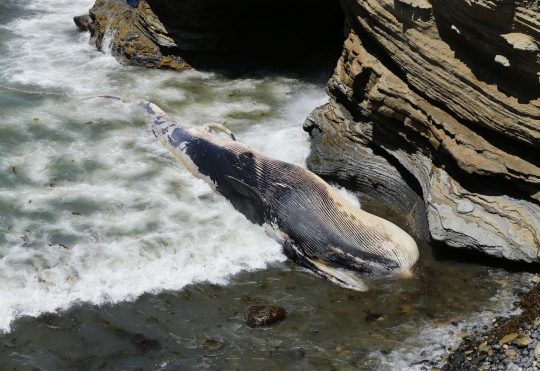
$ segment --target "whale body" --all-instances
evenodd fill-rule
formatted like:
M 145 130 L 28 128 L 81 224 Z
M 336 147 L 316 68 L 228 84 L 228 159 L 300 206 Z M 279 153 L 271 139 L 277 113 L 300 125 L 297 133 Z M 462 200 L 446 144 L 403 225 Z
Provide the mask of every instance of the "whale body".
M 394 224 L 364 211 L 353 205 L 315 174 L 298 166 L 271 158 L 242 143 L 210 133 L 212 128 L 220 128 L 234 139 L 231 132 L 217 123 L 198 126 L 178 123 L 153 103 L 142 102 L 154 134 L 162 144 L 174 154 L 192 174 L 208 183 L 213 190 L 230 201 L 235 208 L 254 223 L 263 226 L 267 234 L 281 243 L 287 256 L 297 263 L 338 285 L 353 290 L 364 291 L 368 289 L 360 277 L 350 270 L 410 276 L 412 268 L 419 256 L 418 248 L 413 238 Z

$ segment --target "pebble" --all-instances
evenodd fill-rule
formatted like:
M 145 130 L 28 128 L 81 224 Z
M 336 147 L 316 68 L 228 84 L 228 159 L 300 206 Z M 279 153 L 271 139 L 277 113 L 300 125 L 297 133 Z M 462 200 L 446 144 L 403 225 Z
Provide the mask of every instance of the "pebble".
M 524 337 L 517 340 L 517 345 L 520 349 L 521 348 L 528 346 L 530 343 L 531 345 L 533 341 L 531 338 L 527 337 Z
M 510 343 L 515 340 L 518 336 L 518 334 L 517 333 L 513 333 L 505 336 L 500 340 L 499 339 L 499 344 L 505 344 Z
M 536 275 L 532 277 L 531 281 L 536 284 L 540 283 L 540 276 Z
M 451 348 L 451 352 L 429 362 L 432 368 L 444 371 L 540 371 L 540 317 L 536 317 L 533 321 L 520 321 L 514 333 L 503 335 L 508 325 L 515 326 L 516 322 L 508 322 L 517 318 L 515 316 L 491 318 L 491 324 L 484 326 L 474 326 L 470 328 L 461 328 L 459 333 L 455 334 L 457 342 Z M 538 274 L 538 285 L 533 290 L 537 290 L 533 295 L 540 295 L 540 274 Z M 536 316 L 539 312 L 529 308 L 528 316 Z M 422 370 L 431 370 L 427 365 Z M 535 298 L 530 300 L 539 300 Z
M 504 354 L 505 354 L 505 356 L 513 360 L 516 360 L 517 356 L 517 352 L 512 349 L 507 349 Z

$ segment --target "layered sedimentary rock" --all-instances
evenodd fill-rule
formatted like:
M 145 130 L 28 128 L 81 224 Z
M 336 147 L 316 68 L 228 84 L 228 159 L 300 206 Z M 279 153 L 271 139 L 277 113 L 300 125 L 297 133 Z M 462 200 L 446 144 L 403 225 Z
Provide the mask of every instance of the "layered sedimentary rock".
M 428 228 L 431 239 L 453 247 L 474 248 L 495 256 L 528 261 L 540 261 L 540 60 L 539 47 L 540 14 L 537 1 L 424 0 L 342 0 L 348 35 L 341 58 L 327 87 L 331 101 L 311 114 L 304 126 L 314 140 L 308 166 L 316 173 L 335 178 L 355 182 L 360 188 L 399 210 L 410 210 L 409 215 L 417 229 Z

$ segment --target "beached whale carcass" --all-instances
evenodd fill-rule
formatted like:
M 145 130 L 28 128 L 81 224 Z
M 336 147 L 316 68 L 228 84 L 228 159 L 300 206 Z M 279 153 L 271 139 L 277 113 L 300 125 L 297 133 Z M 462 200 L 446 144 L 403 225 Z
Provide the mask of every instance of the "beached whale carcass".
M 307 170 L 292 164 L 270 158 L 246 145 L 236 141 L 228 129 L 218 123 L 198 126 L 177 123 L 153 103 L 142 102 L 152 126 L 153 133 L 184 165 L 194 175 L 204 180 L 217 192 L 229 200 L 233 206 L 251 221 L 264 227 L 267 234 L 280 242 L 284 247 L 285 253 L 295 262 L 339 285 L 354 290 L 364 291 L 368 288 L 357 275 L 335 267 L 335 262 L 355 270 L 404 275 L 411 275 L 411 270 L 419 255 L 417 246 L 412 237 L 392 223 L 363 211 L 350 203 L 319 177 Z M 211 129 L 221 129 L 231 136 L 232 140 L 211 133 Z

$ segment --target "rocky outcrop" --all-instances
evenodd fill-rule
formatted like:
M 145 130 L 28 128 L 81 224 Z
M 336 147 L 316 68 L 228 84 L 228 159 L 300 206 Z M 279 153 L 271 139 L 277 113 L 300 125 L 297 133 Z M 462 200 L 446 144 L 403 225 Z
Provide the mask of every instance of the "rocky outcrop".
M 175 46 L 173 39 L 169 37 L 166 29 L 144 0 L 134 6 L 123 0 L 97 0 L 87 16 L 80 16 L 73 18 L 76 24 L 80 29 L 91 31 L 92 39 L 101 51 L 110 51 L 122 64 L 144 67 L 170 69 L 182 71 L 192 67 L 180 57 L 168 52 L 170 48 Z
M 342 55 L 327 88 L 331 99 L 327 105 L 319 108 L 306 120 L 305 128 L 314 140 L 308 165 L 311 170 L 325 176 L 356 183 L 361 189 L 399 210 L 411 210 L 407 214 L 420 234 L 428 234 L 434 240 L 453 247 L 474 248 L 492 255 L 518 260 L 540 261 L 540 52 L 540 14 L 537 1 L 429 0 L 342 0 L 348 35 Z

